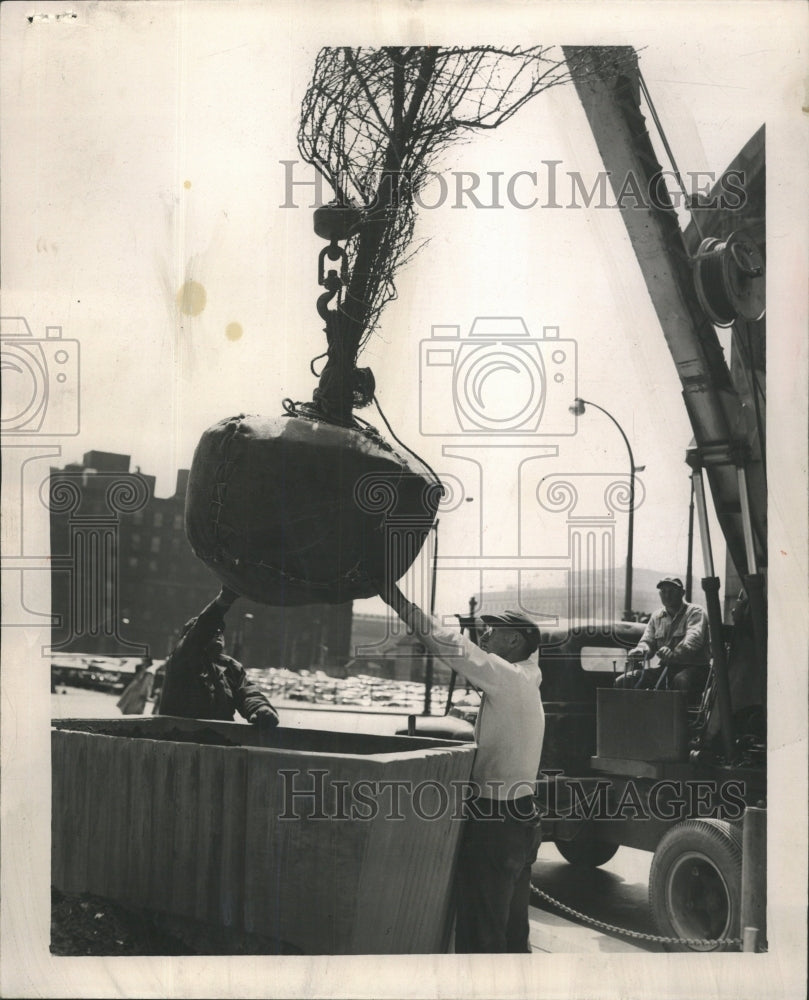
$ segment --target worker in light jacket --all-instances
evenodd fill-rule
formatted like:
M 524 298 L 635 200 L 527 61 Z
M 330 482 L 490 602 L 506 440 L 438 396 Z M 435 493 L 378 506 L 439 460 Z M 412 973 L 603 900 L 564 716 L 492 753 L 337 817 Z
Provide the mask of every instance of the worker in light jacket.
M 706 612 L 702 607 L 685 601 L 682 581 L 675 577 L 665 577 L 657 585 L 663 606 L 653 613 L 638 645 L 627 654 L 629 659 L 647 662 L 653 655 L 657 656 L 659 665 L 629 672 L 617 678 L 615 686 L 651 688 L 657 687 L 665 670 L 668 689 L 686 691 L 693 700 L 701 694 L 708 677 L 710 658 L 710 637 Z
M 374 580 L 383 598 L 435 656 L 483 692 L 475 730 L 477 749 L 472 774 L 473 798 L 468 802 L 455 879 L 456 914 L 455 951 L 459 953 L 530 952 L 528 911 L 531 870 L 541 839 L 535 793 L 544 733 L 544 711 L 539 689 L 541 678 L 537 655 L 541 635 L 536 625 L 522 613 L 509 611 L 499 615 L 480 615 L 485 627 L 478 647 L 466 636 L 442 627 L 437 620 L 407 601 L 395 585 Z

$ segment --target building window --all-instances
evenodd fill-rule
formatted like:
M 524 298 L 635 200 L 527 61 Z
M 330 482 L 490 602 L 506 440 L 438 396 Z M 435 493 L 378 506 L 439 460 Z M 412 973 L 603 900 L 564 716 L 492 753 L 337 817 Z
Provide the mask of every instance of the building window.
M 150 560 L 149 565 L 149 571 L 152 573 L 157 573 L 158 569 L 158 564 L 156 560 Z
M 143 510 L 138 510 L 133 513 L 133 524 L 139 525 L 143 523 Z
M 157 536 L 151 538 L 150 551 L 153 553 L 158 553 L 160 550 L 160 538 Z
M 175 530 L 179 530 L 183 529 L 184 523 L 184 519 L 182 514 L 175 514 L 173 521 L 173 526 Z
M 132 548 L 139 548 L 141 544 L 141 535 L 137 532 L 132 534 L 131 538 L 131 542 Z
M 180 539 L 174 537 L 171 541 L 171 546 L 172 552 L 176 554 L 180 551 Z
M 153 521 L 154 527 L 163 527 L 163 513 L 160 511 L 156 511 L 153 517 Z
M 131 569 L 137 569 L 138 565 L 138 561 L 137 557 L 131 556 L 128 560 L 128 564 Z

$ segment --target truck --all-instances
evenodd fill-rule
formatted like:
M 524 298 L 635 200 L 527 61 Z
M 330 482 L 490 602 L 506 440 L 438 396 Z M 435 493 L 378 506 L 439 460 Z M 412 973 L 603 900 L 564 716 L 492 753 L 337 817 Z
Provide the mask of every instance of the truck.
M 673 360 L 693 434 L 685 456 L 693 488 L 704 567 L 702 588 L 711 634 L 711 671 L 699 701 L 689 705 L 684 692 L 614 687 L 615 670 L 642 635 L 644 625 L 628 621 L 544 631 L 539 653 L 546 729 L 538 786 L 544 838 L 572 865 L 594 868 L 609 861 L 622 845 L 652 852 L 648 896 L 657 931 L 668 950 L 713 951 L 766 949 L 766 860 L 767 520 L 764 277 L 765 239 L 765 134 L 762 126 L 709 190 L 694 199 L 684 192 L 691 222 L 683 227 L 665 177 L 681 179 L 633 48 L 568 47 L 563 51 Z M 724 609 L 710 537 L 709 497 L 726 545 Z M 726 359 L 716 328 L 731 329 L 730 363 Z M 662 147 L 672 164 L 665 172 L 657 150 Z M 472 618 L 460 616 L 462 627 L 475 628 Z M 444 735 L 463 737 L 455 724 Z M 627 198 L 626 178 L 634 181 Z
M 755 133 L 711 189 L 696 198 L 682 191 L 692 219 L 682 227 L 657 150 L 662 148 L 669 159 L 668 177 L 681 178 L 633 49 L 569 47 L 564 54 L 678 374 L 694 438 L 686 452 L 699 524 L 704 571 L 701 583 L 710 626 L 712 668 L 699 704 L 689 705 L 683 692 L 613 688 L 610 674 L 586 672 L 573 632 L 559 652 L 547 647 L 543 659 L 543 696 L 548 714 L 548 742 L 539 783 L 545 835 L 572 864 L 595 867 L 608 861 L 622 844 L 653 852 L 648 897 L 658 931 L 670 950 L 704 951 L 765 948 L 766 856 L 767 525 L 765 343 L 765 128 Z M 724 614 L 710 536 L 709 495 L 727 548 Z M 610 643 L 634 644 L 637 632 L 626 624 L 627 635 L 610 629 Z M 629 175 L 647 197 L 621 199 Z M 725 357 L 716 328 L 731 329 L 730 364 Z M 570 691 L 575 676 L 580 684 L 572 701 L 562 689 L 561 676 Z

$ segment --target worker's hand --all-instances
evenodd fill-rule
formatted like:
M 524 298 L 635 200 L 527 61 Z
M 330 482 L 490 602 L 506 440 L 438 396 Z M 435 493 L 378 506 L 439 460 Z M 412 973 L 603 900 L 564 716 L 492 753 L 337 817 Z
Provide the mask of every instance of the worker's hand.
M 666 665 L 673 659 L 673 650 L 667 646 L 662 646 L 657 652 L 658 657 L 661 664 Z
M 396 596 L 398 589 L 393 581 L 391 580 L 386 572 L 382 572 L 371 577 L 373 583 L 382 599 L 390 606 L 394 605 Z
M 392 604 L 397 589 L 383 555 L 379 556 L 373 556 L 362 563 L 362 571 L 366 577 L 386 603 Z
M 275 729 L 279 724 L 279 717 L 271 706 L 267 705 L 259 708 L 249 717 L 249 723 L 263 730 Z
M 376 588 L 379 595 L 385 602 L 406 624 L 411 625 L 411 615 L 414 608 L 398 588 L 395 581 L 391 579 L 387 573 L 383 573 L 378 576 L 370 578 Z
M 215 600 L 217 604 L 227 610 L 240 596 L 237 592 L 223 585 Z
M 645 649 L 641 647 L 636 647 L 627 652 L 627 658 L 635 660 L 643 659 L 646 653 Z

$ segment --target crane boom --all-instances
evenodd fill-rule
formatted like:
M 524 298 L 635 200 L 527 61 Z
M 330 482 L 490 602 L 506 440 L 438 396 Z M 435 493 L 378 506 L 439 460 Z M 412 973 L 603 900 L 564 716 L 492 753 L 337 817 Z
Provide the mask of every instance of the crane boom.
M 694 285 L 693 261 L 671 199 L 660 179 L 663 170 L 655 152 L 640 105 L 640 76 L 636 52 L 630 48 L 564 47 L 574 82 L 610 181 L 631 242 L 681 382 L 683 398 L 694 434 L 696 457 L 707 475 L 718 519 L 727 544 L 729 556 L 741 580 L 766 566 L 766 487 L 760 426 L 753 423 L 751 409 L 733 376 L 712 321 L 700 301 Z

